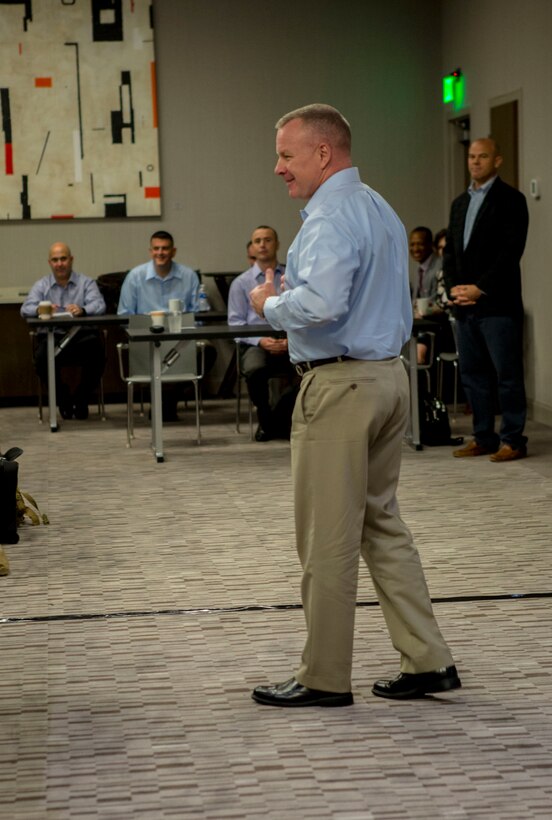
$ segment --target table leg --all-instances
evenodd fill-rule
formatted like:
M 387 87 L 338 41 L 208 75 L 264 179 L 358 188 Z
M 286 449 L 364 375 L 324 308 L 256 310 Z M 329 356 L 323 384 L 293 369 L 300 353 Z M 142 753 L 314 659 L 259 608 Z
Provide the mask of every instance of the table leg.
M 409 442 L 414 449 L 419 450 L 424 449 L 420 439 L 419 399 L 418 392 L 417 344 L 416 336 L 412 336 L 409 341 L 408 350 L 408 365 L 410 389 L 410 423 Z
M 48 385 L 48 399 L 50 427 L 51 432 L 57 432 L 58 428 L 57 419 L 56 385 L 55 368 L 55 343 L 54 328 L 48 328 L 47 335 L 47 363 Z
M 161 345 L 159 341 L 153 340 L 150 343 L 151 405 L 152 447 L 157 462 L 164 462 L 162 435 L 162 393 L 161 370 Z

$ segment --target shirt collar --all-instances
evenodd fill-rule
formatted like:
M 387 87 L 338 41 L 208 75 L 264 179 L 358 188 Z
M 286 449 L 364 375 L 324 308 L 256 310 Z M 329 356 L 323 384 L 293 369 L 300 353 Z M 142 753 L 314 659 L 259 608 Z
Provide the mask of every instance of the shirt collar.
M 419 268 L 422 268 L 425 272 L 428 270 L 431 263 L 433 259 L 433 253 L 431 253 L 426 259 L 423 263 L 419 263 Z
M 474 186 L 474 182 L 472 181 L 468 189 L 468 193 L 472 196 L 480 194 L 480 195 L 485 196 L 490 188 L 497 178 L 497 175 L 495 175 L 485 183 L 476 189 Z
M 76 285 L 77 283 L 77 278 L 75 272 L 71 270 L 71 274 L 67 282 L 66 288 L 69 284 Z M 64 287 L 64 286 L 58 283 L 52 271 L 50 274 L 50 285 L 52 286 L 56 285 L 60 287 Z
M 316 208 L 320 206 L 329 195 L 339 188 L 354 183 L 361 183 L 360 175 L 357 167 L 350 167 L 337 172 L 327 179 L 315 192 L 306 205 L 300 212 L 303 222 L 311 212 Z
M 255 262 L 250 269 L 253 273 L 254 277 L 259 281 L 262 277 L 264 280 L 264 272 L 260 269 L 259 264 Z M 282 266 L 278 261 L 274 269 L 275 275 L 282 274 Z
M 175 261 L 171 262 L 171 267 L 169 272 L 166 277 L 161 277 L 157 274 L 153 260 L 149 261 L 146 276 L 146 280 L 157 279 L 162 281 L 166 281 L 172 278 L 179 278 L 179 272 L 177 267 L 174 262 Z

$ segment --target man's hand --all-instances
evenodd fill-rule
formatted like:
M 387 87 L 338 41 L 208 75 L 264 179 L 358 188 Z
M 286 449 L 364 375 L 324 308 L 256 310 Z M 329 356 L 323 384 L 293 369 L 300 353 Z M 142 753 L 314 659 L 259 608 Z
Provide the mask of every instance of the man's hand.
M 82 315 L 83 311 L 83 309 L 79 306 L 75 304 L 70 304 L 65 307 L 66 311 L 70 313 L 75 317 Z
M 269 337 L 262 337 L 258 345 L 268 352 L 275 355 L 280 355 L 286 353 L 288 348 L 287 339 L 277 339 Z
M 475 285 L 471 284 L 469 285 L 458 285 L 452 288 L 450 292 L 450 295 L 452 299 L 452 303 L 457 306 L 471 306 L 475 304 L 482 294 L 482 291 Z
M 251 304 L 256 313 L 262 318 L 264 318 L 264 314 L 263 310 L 265 301 L 268 297 L 277 295 L 274 285 L 274 270 L 268 267 L 265 272 L 265 283 L 257 286 L 250 292 L 249 296 Z

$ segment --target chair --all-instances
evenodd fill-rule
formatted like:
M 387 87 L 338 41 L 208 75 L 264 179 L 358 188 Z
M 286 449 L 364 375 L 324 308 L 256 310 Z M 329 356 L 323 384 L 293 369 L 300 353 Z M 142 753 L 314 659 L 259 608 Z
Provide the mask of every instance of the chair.
M 97 387 L 98 399 L 98 415 L 103 422 L 107 420 L 105 410 L 104 392 L 103 379 L 103 374 Z M 43 424 L 43 409 L 44 405 L 43 394 L 43 385 L 41 380 L 37 374 L 36 378 L 37 386 L 38 414 L 39 423 Z M 31 340 L 32 357 L 33 365 L 36 367 L 35 357 L 38 340 L 37 330 L 31 329 L 29 333 Z M 104 350 L 106 345 L 107 330 L 102 329 L 104 344 Z
M 436 359 L 438 370 L 438 379 L 437 394 L 439 399 L 443 400 L 444 365 L 448 363 L 453 365 L 454 371 L 453 415 L 456 415 L 457 407 L 458 382 L 459 370 L 459 361 L 456 320 L 454 317 L 450 316 L 449 319 L 455 347 L 455 351 L 451 352 L 446 351 L 439 353 Z
M 167 341 L 161 343 L 162 366 L 161 383 L 191 382 L 194 387 L 197 443 L 201 444 L 199 384 L 203 376 L 198 367 L 198 349 L 195 341 L 185 341 L 177 342 Z M 148 342 L 117 343 L 120 376 L 127 386 L 127 446 L 130 447 L 134 436 L 134 385 L 147 386 L 151 385 L 150 354 L 150 346 Z M 136 328 L 149 327 L 151 320 L 148 315 L 129 316 L 129 327 Z M 183 326 L 192 326 L 194 322 L 194 314 L 183 314 Z M 124 351 L 128 352 L 127 372 L 125 372 Z
M 427 389 L 428 395 L 431 395 L 431 379 L 430 372 L 434 364 L 435 358 L 435 347 L 436 333 L 432 331 L 425 331 L 423 335 L 424 344 L 427 340 L 428 353 L 427 354 L 426 360 L 423 364 L 417 363 L 418 371 L 425 372 L 427 383 Z
M 235 352 L 236 360 L 237 382 L 236 393 L 236 432 L 240 434 L 241 403 L 241 400 L 245 378 L 241 371 L 240 364 L 240 342 L 236 342 L 236 348 Z M 247 394 L 248 402 L 248 416 L 250 439 L 253 440 L 253 406 L 248 392 Z
M 116 314 L 117 312 L 121 288 L 128 271 L 121 271 L 102 274 L 96 278 L 96 282 L 106 304 L 106 313 L 111 314 Z
M 436 333 L 433 331 L 423 331 L 424 343 L 427 338 L 428 346 L 428 352 L 426 361 L 422 364 L 417 363 L 417 370 L 420 371 L 425 372 L 427 383 L 427 391 L 428 395 L 431 395 L 431 379 L 430 372 L 435 360 L 435 347 Z M 404 353 L 399 356 L 408 369 L 408 355 Z M 404 349 L 407 350 L 408 346 Z

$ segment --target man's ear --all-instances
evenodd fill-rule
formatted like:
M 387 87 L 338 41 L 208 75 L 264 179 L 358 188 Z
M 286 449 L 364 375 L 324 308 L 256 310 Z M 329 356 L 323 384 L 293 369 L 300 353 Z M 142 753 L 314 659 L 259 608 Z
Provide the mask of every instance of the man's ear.
M 494 163 L 494 168 L 497 169 L 501 166 L 503 162 L 503 158 L 501 155 L 497 155 L 495 158 Z
M 327 143 L 319 143 L 318 149 L 317 149 L 321 164 L 321 167 L 324 169 L 328 166 L 331 160 L 332 154 L 331 146 Z

